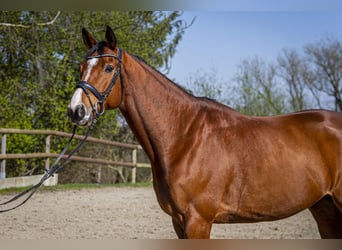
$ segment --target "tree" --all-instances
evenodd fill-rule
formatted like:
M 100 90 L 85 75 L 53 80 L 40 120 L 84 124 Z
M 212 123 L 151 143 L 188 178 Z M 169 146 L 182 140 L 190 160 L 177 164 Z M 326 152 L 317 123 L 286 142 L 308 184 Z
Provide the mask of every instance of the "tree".
M 342 46 L 341 42 L 335 39 L 331 38 L 326 39 L 314 44 L 310 44 L 305 47 L 305 52 L 307 56 L 307 60 L 311 63 L 311 69 L 314 79 L 309 87 L 318 91 L 325 94 L 334 99 L 334 107 L 335 111 L 342 112 Z
M 216 99 L 229 105 L 241 112 L 252 115 L 272 115 L 304 110 L 311 108 L 319 108 L 334 109 L 335 111 L 342 112 L 342 42 L 332 38 L 327 38 L 319 42 L 306 45 L 302 51 L 291 49 L 283 49 L 275 61 L 268 62 L 258 57 L 245 59 L 238 65 L 236 74 L 229 84 L 224 84 L 219 82 L 214 72 L 203 72 L 199 74 L 191 76 L 187 86 L 193 90 L 196 95 L 204 95 L 211 98 Z M 330 104 L 333 99 L 333 105 Z
M 36 11 L 0 11 L 0 79 L 1 83 L 0 94 L 0 104 L 3 109 L 0 115 L 0 127 L 5 127 L 35 129 L 52 129 L 70 132 L 72 124 L 65 113 L 76 83 L 79 79 L 79 73 L 78 64 L 83 61 L 86 51 L 81 38 L 81 28 L 85 27 L 102 40 L 106 25 L 111 26 L 115 31 L 119 41 L 119 46 L 133 54 L 137 54 L 144 58 L 154 67 L 167 71 L 170 67 L 169 62 L 171 58 L 175 53 L 175 49 L 188 25 L 181 18 L 181 12 L 151 12 L 94 12 L 84 11 L 78 12 Z M 93 135 L 110 139 L 114 137 L 118 127 L 116 120 L 118 112 L 107 112 L 99 121 Z M 22 144 L 15 143 L 9 146 L 8 150 L 13 152 L 17 151 L 24 152 L 33 150 L 39 146 L 28 138 L 24 140 L 18 139 Z M 57 149 L 61 148 L 63 143 L 59 143 Z
M 235 108 L 244 113 L 252 115 L 274 115 L 286 112 L 287 108 L 284 102 L 284 95 L 282 94 L 282 90 L 278 85 L 276 79 L 276 68 L 274 64 L 268 64 L 261 59 L 257 57 L 251 60 L 244 60 L 239 66 L 237 74 L 235 79 L 237 86 L 234 91 L 237 95 L 235 104 Z
M 307 70 L 308 67 L 306 62 L 300 56 L 296 50 L 284 49 L 277 59 L 278 65 L 278 74 L 280 78 L 284 81 L 285 86 L 287 86 L 287 90 L 289 95 L 290 109 L 293 110 L 303 110 L 308 106 L 305 101 L 305 97 L 306 87 L 309 83 L 309 80 Z

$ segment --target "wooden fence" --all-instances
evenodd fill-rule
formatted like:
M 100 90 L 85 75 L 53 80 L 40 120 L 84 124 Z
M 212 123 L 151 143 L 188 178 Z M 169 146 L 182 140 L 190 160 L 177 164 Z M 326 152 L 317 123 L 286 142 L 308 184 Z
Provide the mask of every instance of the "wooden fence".
M 0 170 L 0 179 L 6 179 L 6 160 L 11 159 L 19 159 L 42 158 L 46 158 L 45 163 L 45 168 L 49 170 L 50 164 L 50 158 L 57 158 L 58 154 L 50 152 L 51 140 L 51 136 L 64 137 L 70 138 L 72 134 L 51 130 L 34 130 L 18 129 L 0 128 L 1 139 Z M 101 145 L 107 145 L 119 147 L 130 150 L 132 150 L 132 158 L 130 162 L 119 162 L 107 159 L 92 158 L 88 157 L 78 156 L 73 156 L 69 159 L 73 161 L 78 161 L 90 163 L 102 164 L 106 165 L 127 167 L 132 169 L 132 178 L 131 182 L 134 183 L 136 182 L 136 167 L 150 167 L 150 165 L 145 163 L 137 163 L 137 150 L 140 146 L 139 145 L 123 143 L 119 142 L 100 139 L 92 137 L 88 137 L 87 142 L 90 142 Z M 15 134 L 38 135 L 45 135 L 45 152 L 33 153 L 14 153 L 16 154 L 6 152 L 6 143 L 8 134 Z M 78 140 L 83 140 L 85 136 L 79 135 L 75 135 L 74 138 Z M 69 157 L 68 155 L 64 155 L 63 158 Z

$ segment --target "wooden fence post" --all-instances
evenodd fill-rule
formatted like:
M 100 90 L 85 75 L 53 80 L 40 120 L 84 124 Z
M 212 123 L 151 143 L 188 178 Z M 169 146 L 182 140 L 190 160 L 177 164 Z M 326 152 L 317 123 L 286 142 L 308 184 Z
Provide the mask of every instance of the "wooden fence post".
M 6 160 L 4 159 L 1 160 L 0 171 L 0 179 L 5 179 L 6 177 Z M 1 154 L 6 154 L 6 134 L 4 133 L 2 134 L 1 147 Z
M 45 153 L 49 154 L 50 153 L 51 141 L 51 135 L 48 135 L 45 139 L 46 146 Z M 45 163 L 45 169 L 48 170 L 50 169 L 50 160 L 47 156 Z
M 134 166 L 133 165 L 132 172 L 132 182 L 133 184 L 136 183 L 136 176 L 137 160 L 137 148 L 134 148 L 132 151 L 132 162 Z

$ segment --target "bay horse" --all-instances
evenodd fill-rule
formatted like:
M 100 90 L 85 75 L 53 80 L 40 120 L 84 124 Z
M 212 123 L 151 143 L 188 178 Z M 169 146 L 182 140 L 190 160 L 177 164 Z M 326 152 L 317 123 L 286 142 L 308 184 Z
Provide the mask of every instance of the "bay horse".
M 213 100 L 193 96 L 142 60 L 117 47 L 117 40 L 112 29 L 107 26 L 104 41 L 99 42 L 86 30 L 82 28 L 82 37 L 88 52 L 85 61 L 80 64 L 81 80 L 77 85 L 68 108 L 68 114 L 76 124 L 85 126 L 91 124 L 92 120 L 107 109 L 119 109 L 150 159 L 153 176 L 153 185 L 160 208 L 171 216 L 174 229 L 179 238 L 210 238 L 212 223 L 232 223 L 270 221 L 285 218 L 308 208 L 316 221 L 322 238 L 342 238 L 342 115 L 335 112 L 320 110 L 312 110 L 283 115 L 268 117 L 247 116 Z

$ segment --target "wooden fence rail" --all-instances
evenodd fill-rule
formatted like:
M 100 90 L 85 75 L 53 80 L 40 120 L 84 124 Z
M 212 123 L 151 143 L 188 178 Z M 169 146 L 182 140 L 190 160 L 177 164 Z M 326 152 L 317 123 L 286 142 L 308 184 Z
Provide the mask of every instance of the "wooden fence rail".
M 11 159 L 19 159 L 42 158 L 46 158 L 45 164 L 45 168 L 49 170 L 50 164 L 49 158 L 57 158 L 59 154 L 52 153 L 50 152 L 51 140 L 51 136 L 65 137 L 70 138 L 73 134 L 58 131 L 50 130 L 34 130 L 18 129 L 0 128 L 0 133 L 2 136 L 1 140 L 0 169 L 0 179 L 6 179 L 6 160 Z M 137 150 L 140 146 L 139 145 L 123 143 L 119 142 L 100 139 L 92 137 L 88 137 L 86 142 L 91 142 L 97 144 L 108 145 L 115 146 L 127 149 L 132 150 L 132 160 L 129 162 L 119 162 L 111 160 L 86 157 L 78 156 L 72 156 L 70 160 L 90 163 L 103 164 L 107 165 L 116 166 L 128 167 L 132 169 L 132 183 L 136 183 L 136 167 L 150 167 L 150 164 L 140 163 L 137 162 Z M 45 153 L 28 153 L 22 154 L 18 153 L 12 154 L 6 152 L 7 134 L 15 134 L 38 135 L 46 135 L 45 140 Z M 78 140 L 83 140 L 85 136 L 81 135 L 75 135 L 74 138 Z M 68 155 L 64 155 L 63 158 L 69 157 Z

